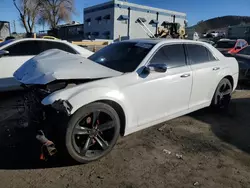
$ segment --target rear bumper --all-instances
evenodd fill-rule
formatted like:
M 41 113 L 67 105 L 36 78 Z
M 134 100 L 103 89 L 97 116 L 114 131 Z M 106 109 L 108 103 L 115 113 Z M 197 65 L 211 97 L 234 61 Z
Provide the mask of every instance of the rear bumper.
M 237 74 L 232 75 L 234 81 L 234 85 L 233 90 L 235 90 L 238 84 L 239 78 L 239 73 L 235 73 Z

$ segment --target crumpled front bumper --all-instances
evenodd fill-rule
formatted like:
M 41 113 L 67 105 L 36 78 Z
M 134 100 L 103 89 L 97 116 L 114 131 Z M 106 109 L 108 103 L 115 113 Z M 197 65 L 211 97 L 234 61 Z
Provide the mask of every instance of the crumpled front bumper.
M 68 116 L 72 115 L 71 114 L 71 112 L 73 108 L 71 104 L 66 100 L 58 100 L 53 103 L 51 105 L 52 108 L 59 112 L 64 113 Z

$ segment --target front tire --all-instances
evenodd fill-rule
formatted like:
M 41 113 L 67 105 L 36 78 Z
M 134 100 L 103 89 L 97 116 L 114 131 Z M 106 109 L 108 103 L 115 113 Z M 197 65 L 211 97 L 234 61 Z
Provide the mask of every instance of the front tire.
M 67 125 L 65 131 L 65 148 L 68 153 L 72 159 L 80 163 L 88 163 L 97 160 L 101 158 L 110 152 L 116 143 L 119 137 L 120 129 L 120 120 L 118 115 L 114 108 L 107 104 L 99 102 L 97 102 L 85 106 L 81 108 L 72 116 Z
M 218 85 L 213 97 L 211 105 L 214 109 L 227 109 L 229 105 L 231 100 L 231 96 L 233 91 L 233 87 L 230 81 L 226 78 L 223 78 Z

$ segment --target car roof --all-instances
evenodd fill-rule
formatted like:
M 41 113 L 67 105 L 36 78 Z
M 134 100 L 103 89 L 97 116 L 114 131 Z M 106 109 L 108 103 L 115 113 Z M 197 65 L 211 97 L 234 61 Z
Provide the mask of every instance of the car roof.
M 218 41 L 229 41 L 236 42 L 238 40 L 234 39 L 221 39 Z
M 155 44 L 162 43 L 193 43 L 200 44 L 203 42 L 198 41 L 183 39 L 166 39 L 158 38 L 154 38 L 152 39 L 136 39 L 121 41 L 124 42 L 128 42 L 143 43 Z
M 218 41 L 227 41 L 231 42 L 242 41 L 242 40 L 245 41 L 244 39 L 221 39 Z
M 0 49 L 6 48 L 7 47 L 13 44 L 14 44 L 25 41 L 47 41 L 57 43 L 63 43 L 71 46 L 73 47 L 76 45 L 72 45 L 74 44 L 67 42 L 69 41 L 63 40 L 58 40 L 50 39 L 34 38 L 23 38 L 19 39 L 11 39 L 10 38 L 11 42 L 4 45 L 0 47 Z
M 19 39 L 15 39 L 13 40 L 17 42 L 24 41 L 44 41 L 59 42 L 66 42 L 68 41 L 60 40 L 50 39 L 36 38 L 23 38 Z

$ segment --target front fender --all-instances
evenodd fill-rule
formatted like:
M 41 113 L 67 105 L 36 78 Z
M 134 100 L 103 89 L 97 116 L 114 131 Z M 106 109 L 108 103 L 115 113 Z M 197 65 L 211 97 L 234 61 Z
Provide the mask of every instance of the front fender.
M 123 93 L 116 89 L 112 89 L 107 87 L 95 87 L 91 88 L 87 88 L 81 89 L 74 88 L 66 89 L 53 93 L 42 100 L 42 104 L 45 105 L 52 105 L 55 109 L 60 110 L 60 107 L 62 111 L 66 112 L 69 116 L 73 114 L 80 108 L 90 103 L 91 103 L 102 100 L 109 100 L 115 102 L 121 106 L 125 114 L 125 119 L 126 123 L 125 128 L 125 132 L 126 134 L 126 129 L 130 126 L 136 126 L 137 124 L 137 115 L 129 101 L 124 95 Z M 68 110 L 68 107 L 70 107 L 70 110 Z
M 82 89 L 74 88 L 66 89 L 53 93 L 42 100 L 42 104 L 45 105 L 51 105 L 57 101 L 68 101 L 72 107 L 71 114 L 72 114 L 80 108 L 85 105 L 95 101 L 104 100 L 111 100 L 120 104 L 123 108 L 125 100 L 124 96 L 119 90 L 107 88 L 108 87 L 100 87 L 98 88 L 94 88 Z
M 123 93 L 117 89 L 113 89 L 106 87 L 94 87 L 90 88 L 84 87 L 77 88 L 71 88 L 58 91 L 53 93 L 42 100 L 42 104 L 45 105 L 50 105 L 56 109 L 59 110 L 61 109 L 62 111 L 66 112 L 68 116 L 72 115 L 73 114 L 80 108 L 90 103 L 91 103 L 102 100 L 109 100 L 115 102 L 120 105 L 123 110 L 125 114 L 125 135 L 126 133 L 128 128 L 131 127 L 137 126 L 137 114 L 134 110 L 133 106 L 130 104 L 129 100 L 125 97 Z
M 113 89 L 106 87 L 78 88 L 74 88 L 66 89 L 53 93 L 42 100 L 42 104 L 45 105 L 52 105 L 52 107 L 55 107 L 61 104 L 67 104 L 71 109 L 67 113 L 69 116 L 75 113 L 81 107 L 93 102 L 103 100 L 109 100 L 115 102 L 121 106 L 125 114 L 126 126 L 130 125 L 134 125 L 134 127 L 137 123 L 137 117 L 136 113 L 134 109 L 130 103 L 126 98 L 122 92 L 117 89 Z M 65 105 L 63 107 L 67 108 Z

